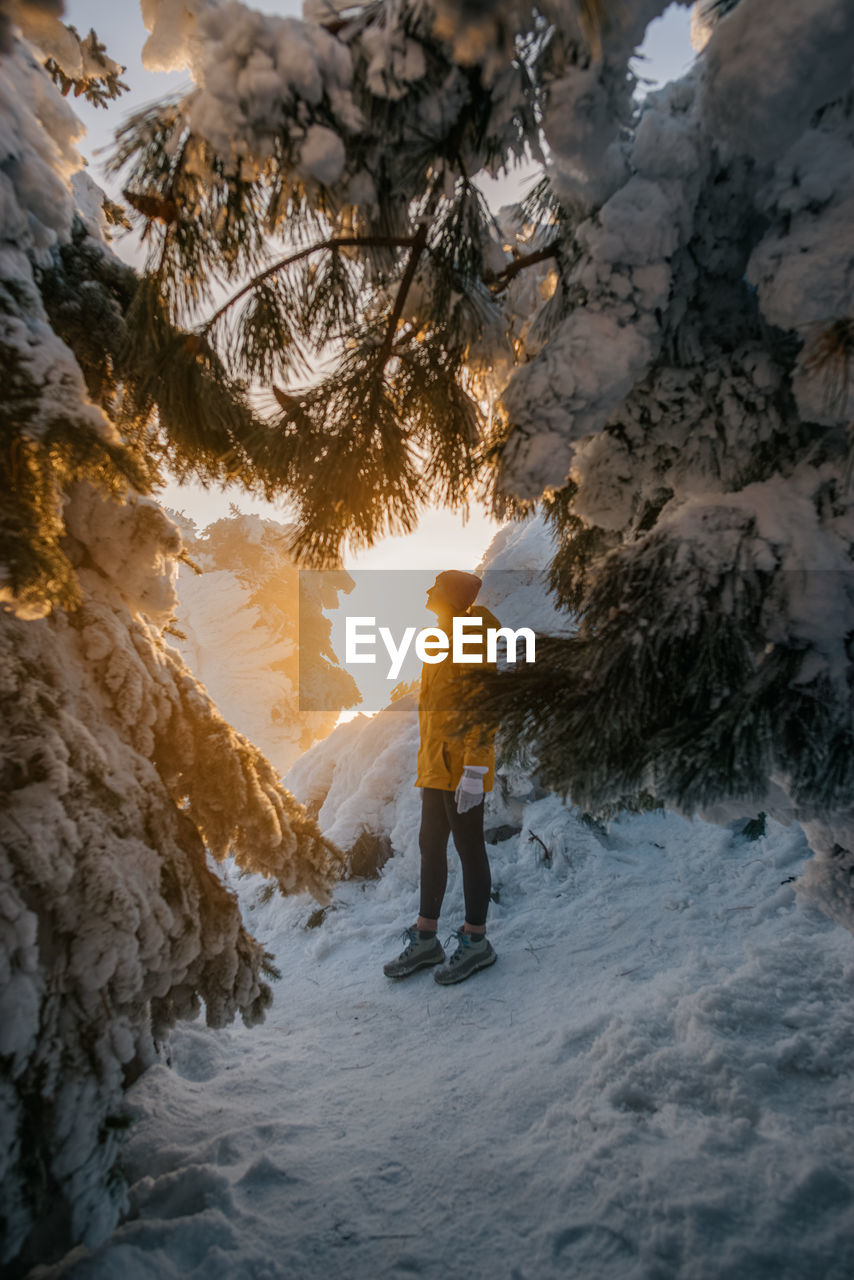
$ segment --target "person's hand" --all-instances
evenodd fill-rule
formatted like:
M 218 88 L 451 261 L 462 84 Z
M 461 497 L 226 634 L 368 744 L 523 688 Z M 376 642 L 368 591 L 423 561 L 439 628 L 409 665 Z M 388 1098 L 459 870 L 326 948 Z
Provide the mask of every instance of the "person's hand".
M 473 808 L 480 803 L 484 795 L 484 776 L 488 772 L 488 768 L 484 766 L 464 766 L 463 773 L 455 793 L 455 802 L 458 813 L 462 814 Z

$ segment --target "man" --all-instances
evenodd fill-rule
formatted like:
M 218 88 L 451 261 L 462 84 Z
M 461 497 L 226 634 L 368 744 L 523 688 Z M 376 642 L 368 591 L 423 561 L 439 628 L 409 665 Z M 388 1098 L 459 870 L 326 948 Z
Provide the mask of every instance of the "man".
M 461 737 L 453 719 L 460 679 L 464 677 L 466 666 L 453 662 L 449 651 L 441 662 L 423 662 L 419 698 L 420 743 L 415 786 L 422 789 L 420 907 L 417 923 L 406 930 L 407 947 L 383 968 L 389 978 L 404 978 L 423 968 L 436 966 L 433 979 L 444 986 L 457 983 L 495 962 L 497 955 L 484 934 L 492 881 L 483 832 L 484 794 L 492 788 L 494 777 L 494 732 L 476 724 Z M 440 629 L 451 639 L 454 616 L 483 617 L 481 640 L 473 628 L 466 634 L 466 653 L 485 656 L 486 630 L 501 624 L 486 607 L 473 605 L 482 583 L 475 575 L 453 570 L 440 573 L 427 593 L 427 608 L 436 615 Z M 451 833 L 462 865 L 465 906 L 465 925 L 456 931 L 457 949 L 445 965 L 446 955 L 436 933 L 447 880 L 447 842 Z

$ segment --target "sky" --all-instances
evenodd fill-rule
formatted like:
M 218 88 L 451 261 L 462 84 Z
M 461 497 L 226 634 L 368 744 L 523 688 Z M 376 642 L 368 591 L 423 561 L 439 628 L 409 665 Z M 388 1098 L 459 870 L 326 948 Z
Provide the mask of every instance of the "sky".
M 65 18 L 83 34 L 93 27 L 112 57 L 127 67 L 123 79 L 131 89 L 105 112 L 80 101 L 73 104 L 88 130 L 78 147 L 90 163 L 92 178 L 121 200 L 121 182 L 104 177 L 103 158 L 122 119 L 143 106 L 191 84 L 187 72 L 151 73 L 142 66 L 141 53 L 146 35 L 138 3 L 129 0 L 66 0 Z M 345 554 L 344 567 L 362 569 L 475 568 L 500 525 L 475 503 L 471 506 L 468 517 L 439 508 L 425 509 L 415 532 L 407 536 L 387 538 L 367 551 Z M 635 72 L 661 84 L 684 73 L 693 58 L 689 35 L 690 9 L 676 4 L 651 26 Z M 181 485 L 170 483 L 159 496 L 162 502 L 192 517 L 200 528 L 228 514 L 232 502 L 244 511 L 285 522 L 290 518 L 286 502 L 272 504 L 250 498 L 238 489 L 205 488 L 196 483 Z M 487 184 L 490 201 L 496 208 L 517 198 L 526 185 L 518 173 Z M 301 13 L 301 0 L 256 0 L 256 9 L 298 17 Z M 139 266 L 142 257 L 134 236 L 128 235 L 115 243 L 119 254 Z

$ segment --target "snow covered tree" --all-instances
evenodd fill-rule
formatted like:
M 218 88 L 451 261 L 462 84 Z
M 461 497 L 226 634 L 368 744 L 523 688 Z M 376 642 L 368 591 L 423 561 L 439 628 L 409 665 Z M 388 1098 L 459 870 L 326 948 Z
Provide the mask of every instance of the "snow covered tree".
M 688 76 L 636 102 L 630 60 L 666 0 L 546 0 L 534 7 L 517 0 L 402 0 L 356 5 L 314 0 L 303 23 L 204 0 L 162 0 L 149 6 L 149 66 L 189 65 L 196 85 L 189 95 L 140 115 L 124 130 L 117 163 L 128 166 L 128 200 L 145 219 L 152 244 L 151 279 L 174 324 L 193 321 L 234 374 L 283 381 L 272 447 L 276 480 L 298 496 L 304 557 L 322 562 L 347 536 L 355 544 L 412 524 L 425 494 L 459 505 L 478 490 L 511 515 L 542 499 L 558 538 L 551 580 L 560 601 L 580 615 L 579 635 L 546 646 L 535 668 L 498 681 L 491 697 L 508 733 L 534 741 L 546 779 L 590 809 L 643 789 L 687 810 L 736 796 L 739 808 L 794 813 L 807 823 L 818 856 L 808 878 L 826 907 L 854 928 L 854 738 L 852 734 L 851 387 L 854 176 L 853 13 L 846 0 L 708 0 L 693 11 L 698 61 Z M 520 207 L 493 218 L 476 183 L 524 158 L 539 162 L 543 175 Z M 338 355 L 308 383 L 305 364 L 333 344 Z
M 81 128 L 61 89 L 110 96 L 120 73 L 93 38 L 82 42 L 56 19 L 59 4 L 17 4 L 3 6 L 0 30 L 0 371 L 0 464 L 5 499 L 0 524 L 0 1026 L 0 1261 L 41 1262 L 74 1240 L 97 1241 L 110 1231 L 124 1202 L 115 1160 L 124 1127 L 122 1089 L 150 1062 L 174 1021 L 204 1013 L 209 1025 L 260 1021 L 271 999 L 272 960 L 242 926 L 238 905 L 208 861 L 233 854 L 239 866 L 262 872 L 287 891 L 309 890 L 322 900 L 340 871 L 340 855 L 285 788 L 265 755 L 229 725 L 166 638 L 177 604 L 175 581 L 183 546 L 178 528 L 149 496 L 166 461 L 182 472 L 218 479 L 237 474 L 253 484 L 243 440 L 257 427 L 243 391 L 179 332 L 153 314 L 146 370 L 135 367 L 127 334 L 137 295 L 137 278 L 109 251 L 109 227 L 121 214 L 81 172 L 74 141 Z M 156 344 L 170 368 L 169 386 L 159 386 L 150 362 Z
M 572 73 L 556 86 L 544 126 L 552 148 L 551 186 L 560 199 L 583 201 L 573 236 L 576 258 L 563 281 L 573 297 L 569 313 L 507 386 L 499 485 L 526 499 L 542 495 L 561 542 L 551 570 L 554 589 L 581 616 L 578 637 L 546 646 L 537 666 L 493 698 L 508 733 L 535 740 L 546 780 L 589 808 L 644 789 L 691 812 L 730 801 L 803 821 L 816 854 L 803 886 L 833 917 L 854 929 L 854 690 L 851 465 L 851 340 L 854 185 L 854 16 L 845 4 L 773 5 L 743 0 L 738 5 L 708 5 L 694 18 L 703 52 L 692 75 L 648 97 L 626 136 L 599 136 L 599 160 L 591 161 L 571 108 L 582 86 Z M 603 29 L 604 64 L 593 96 L 606 126 L 608 48 L 620 39 Z M 597 118 L 587 97 L 580 119 Z
M 325 738 L 334 728 L 341 709 L 359 704 L 361 696 L 352 675 L 337 664 L 331 642 L 332 623 L 322 610 L 337 607 L 339 593 L 348 593 L 356 584 L 346 571 L 301 576 L 290 551 L 294 527 L 256 516 L 234 513 L 211 524 L 199 535 L 192 522 L 179 517 L 183 543 L 192 562 L 180 565 L 176 622 L 169 635 L 192 671 L 205 686 L 226 719 L 257 745 L 282 776 L 315 740 Z M 301 702 L 320 709 L 302 710 Z

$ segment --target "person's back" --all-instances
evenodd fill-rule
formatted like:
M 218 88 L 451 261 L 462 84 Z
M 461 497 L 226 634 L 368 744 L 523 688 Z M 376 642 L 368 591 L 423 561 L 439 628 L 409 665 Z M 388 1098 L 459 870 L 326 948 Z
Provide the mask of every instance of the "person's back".
M 415 786 L 455 790 L 465 764 L 487 766 L 487 773 L 484 777 L 484 791 L 491 790 L 494 779 L 494 760 L 493 735 L 484 726 L 472 725 L 462 738 L 456 732 L 460 683 L 471 669 L 470 665 L 453 661 L 452 651 L 439 663 L 423 663 L 418 702 L 420 741 Z M 473 629 L 468 632 L 465 642 L 466 654 L 478 655 L 478 666 L 487 665 L 486 633 L 489 628 L 499 629 L 501 623 L 492 612 L 484 606 L 471 605 L 464 614 L 451 615 L 450 622 L 452 627 L 454 616 L 482 619 L 480 635 Z

